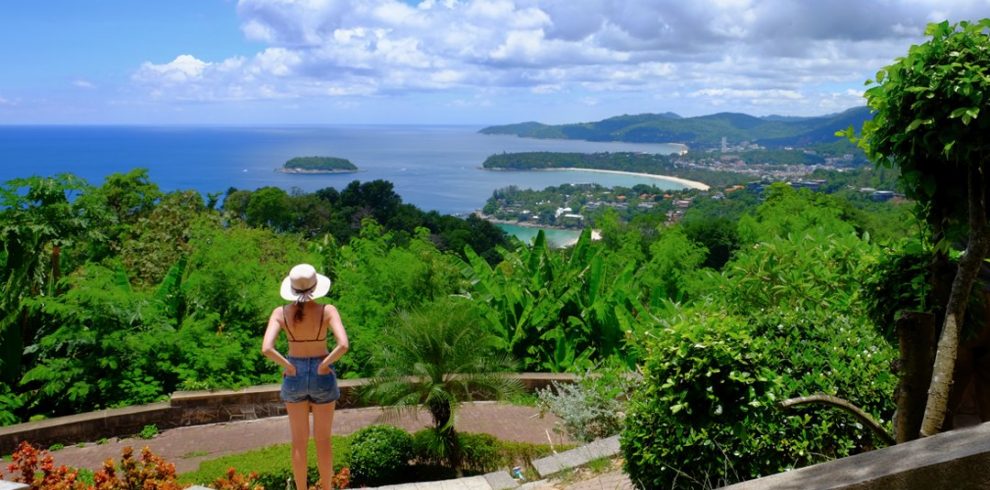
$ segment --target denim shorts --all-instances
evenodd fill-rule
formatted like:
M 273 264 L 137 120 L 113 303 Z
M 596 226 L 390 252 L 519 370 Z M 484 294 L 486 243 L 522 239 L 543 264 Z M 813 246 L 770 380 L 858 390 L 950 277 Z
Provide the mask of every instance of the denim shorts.
M 333 365 L 329 374 L 323 375 L 317 373 L 318 366 L 326 356 L 318 357 L 287 357 L 288 361 L 296 368 L 296 375 L 292 376 L 284 375 L 280 393 L 280 397 L 283 402 L 292 403 L 307 401 L 316 404 L 324 404 L 333 402 L 340 398 L 340 393 Z

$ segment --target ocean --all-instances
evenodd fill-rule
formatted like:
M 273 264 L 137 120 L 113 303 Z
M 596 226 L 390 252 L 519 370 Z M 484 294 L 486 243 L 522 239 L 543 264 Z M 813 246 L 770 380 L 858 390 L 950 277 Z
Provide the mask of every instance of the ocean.
M 678 145 L 531 139 L 505 135 L 479 135 L 478 127 L 458 126 L 285 126 L 279 127 L 149 126 L 0 126 L 0 183 L 14 178 L 70 172 L 98 186 L 107 175 L 140 167 L 147 168 L 151 179 L 164 191 L 194 189 L 202 193 L 225 192 L 231 187 L 253 190 L 267 185 L 310 192 L 327 187 L 342 188 L 352 181 L 389 180 L 403 200 L 422 209 L 463 216 L 482 207 L 494 190 L 512 185 L 536 189 L 567 183 L 597 183 L 609 186 L 645 183 L 668 189 L 683 188 L 681 184 L 654 178 L 576 171 L 535 172 L 531 171 L 486 171 L 480 167 L 487 156 L 503 152 L 542 151 L 573 152 L 629 151 L 671 154 L 681 149 Z M 361 170 L 357 173 L 325 175 L 284 174 L 273 171 L 291 157 L 316 155 L 348 158 Z
M 543 188 L 554 184 L 594 182 L 609 186 L 651 183 L 666 188 L 682 188 L 679 184 L 657 179 L 575 171 L 547 172 L 494 172 L 481 169 L 482 162 L 490 155 L 503 152 L 540 151 L 594 152 L 603 151 L 636 151 L 671 154 L 681 148 L 675 145 L 528 139 L 512 136 L 479 134 L 476 127 L 452 126 L 186 127 L 0 126 L 0 183 L 18 177 L 71 172 L 98 186 L 106 175 L 141 167 L 149 169 L 150 178 L 164 190 L 194 189 L 203 193 L 224 192 L 231 187 L 251 190 L 265 186 L 276 186 L 289 190 L 296 188 L 309 192 L 326 187 L 342 188 L 354 180 L 389 179 L 402 199 L 425 210 L 461 215 L 480 208 L 495 189 L 512 185 L 527 188 Z M 273 170 L 292 157 L 316 155 L 348 158 L 362 170 L 356 173 L 328 175 L 281 174 Z

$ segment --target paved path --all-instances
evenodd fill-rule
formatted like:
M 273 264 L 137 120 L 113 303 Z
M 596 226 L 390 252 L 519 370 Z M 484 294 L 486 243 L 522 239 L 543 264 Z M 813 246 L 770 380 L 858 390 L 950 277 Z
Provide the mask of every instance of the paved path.
M 137 450 L 147 445 L 156 454 L 174 463 L 178 473 L 196 470 L 201 461 L 271 445 L 290 442 L 290 437 L 287 416 L 185 427 L 166 430 L 151 440 L 135 439 L 112 440 L 104 444 L 86 443 L 84 447 L 70 446 L 53 453 L 56 463 L 76 467 L 98 469 L 107 458 L 119 460 L 122 447 L 131 446 Z M 557 418 L 550 413 L 541 419 L 537 408 L 485 402 L 465 404 L 457 415 L 456 428 L 460 431 L 489 433 L 501 439 L 521 442 L 548 443 L 548 433 L 554 444 L 571 443 L 569 439 L 552 431 Z M 336 412 L 333 426 L 335 435 L 346 435 L 373 423 L 386 422 L 413 431 L 429 426 L 431 418 L 425 411 L 416 417 L 405 415 L 397 420 L 383 418 L 383 411 L 378 407 L 340 410 Z

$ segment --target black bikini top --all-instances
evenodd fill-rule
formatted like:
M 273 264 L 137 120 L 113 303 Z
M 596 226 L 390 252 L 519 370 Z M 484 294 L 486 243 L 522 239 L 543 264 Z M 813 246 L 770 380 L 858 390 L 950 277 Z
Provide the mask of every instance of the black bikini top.
M 320 333 L 323 329 L 323 324 L 325 309 L 321 304 L 321 314 L 320 321 L 317 333 L 317 338 L 311 339 L 304 339 L 298 340 L 294 338 L 289 327 L 289 323 L 285 314 L 285 311 L 289 305 L 287 305 L 282 308 L 283 317 L 286 327 L 286 332 L 290 342 L 301 342 L 326 341 L 326 333 L 321 339 Z

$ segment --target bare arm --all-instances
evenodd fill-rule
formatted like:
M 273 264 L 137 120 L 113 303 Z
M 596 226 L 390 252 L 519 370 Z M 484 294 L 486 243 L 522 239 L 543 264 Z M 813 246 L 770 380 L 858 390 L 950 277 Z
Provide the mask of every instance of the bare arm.
M 333 305 L 325 305 L 325 316 L 328 318 L 330 331 L 332 330 L 336 343 L 334 348 L 321 363 L 319 367 L 319 372 L 328 373 L 331 365 L 341 358 L 349 349 L 349 341 L 338 311 Z
M 262 346 L 262 354 L 273 361 L 282 366 L 287 375 L 295 375 L 295 367 L 280 353 L 275 348 L 275 342 L 279 332 L 282 327 L 281 316 L 281 307 L 274 309 L 269 319 L 265 333 Z

